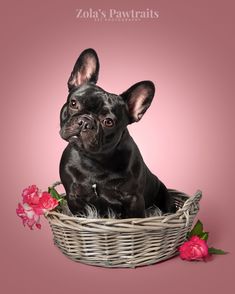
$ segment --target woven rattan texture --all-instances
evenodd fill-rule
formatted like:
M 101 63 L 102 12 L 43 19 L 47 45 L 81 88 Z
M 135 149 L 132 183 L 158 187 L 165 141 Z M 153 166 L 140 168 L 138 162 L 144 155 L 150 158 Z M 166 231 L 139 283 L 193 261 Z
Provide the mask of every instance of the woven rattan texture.
M 190 197 L 183 193 L 173 190 L 169 190 L 173 197 L 178 210 L 175 214 L 154 217 L 125 219 L 91 219 L 67 216 L 61 213 L 55 212 L 48 213 L 46 217 L 50 224 L 53 233 L 55 245 L 67 256 L 73 260 L 84 263 L 98 266 L 111 267 L 133 267 L 148 265 L 167 259 L 176 255 L 178 252 L 177 248 L 185 241 L 187 233 L 190 231 L 195 217 L 199 209 L 199 202 L 202 195 L 199 190 L 194 196 Z

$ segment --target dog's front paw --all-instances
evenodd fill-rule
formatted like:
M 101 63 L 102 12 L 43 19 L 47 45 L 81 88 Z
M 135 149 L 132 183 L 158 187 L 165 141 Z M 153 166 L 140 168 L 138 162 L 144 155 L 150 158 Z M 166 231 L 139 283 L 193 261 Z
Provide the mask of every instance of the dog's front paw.
M 68 206 L 71 211 L 74 215 L 78 214 L 83 211 L 84 211 L 85 203 L 82 199 L 81 194 L 81 190 L 80 185 L 76 183 L 72 183 L 70 187 L 69 191 L 66 196 L 68 204 Z
M 127 194 L 129 195 L 125 195 L 124 204 L 124 208 L 123 218 L 144 218 L 145 216 L 145 206 L 144 201 L 142 197 L 138 195 L 133 195 Z

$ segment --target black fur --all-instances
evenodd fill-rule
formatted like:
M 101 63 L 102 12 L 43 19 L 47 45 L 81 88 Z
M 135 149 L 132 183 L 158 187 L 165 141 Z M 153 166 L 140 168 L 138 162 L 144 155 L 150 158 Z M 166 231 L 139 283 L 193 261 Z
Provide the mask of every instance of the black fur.
M 66 191 L 68 205 L 73 214 L 83 213 L 86 205 L 92 205 L 96 207 L 100 215 L 107 216 L 107 210 L 111 209 L 122 218 L 137 217 L 144 217 L 144 210 L 156 204 L 163 212 L 174 212 L 175 208 L 164 184 L 154 175 L 150 171 L 144 162 L 137 146 L 127 130 L 128 124 L 139 121 L 151 103 L 155 91 L 154 84 L 149 81 L 143 81 L 136 84 L 120 95 L 111 94 L 95 85 L 99 72 L 99 61 L 97 55 L 93 49 L 86 49 L 78 58 L 68 82 L 69 94 L 67 101 L 62 108 L 60 116 L 61 130 L 61 137 L 69 142 L 63 153 L 60 164 L 60 177 Z

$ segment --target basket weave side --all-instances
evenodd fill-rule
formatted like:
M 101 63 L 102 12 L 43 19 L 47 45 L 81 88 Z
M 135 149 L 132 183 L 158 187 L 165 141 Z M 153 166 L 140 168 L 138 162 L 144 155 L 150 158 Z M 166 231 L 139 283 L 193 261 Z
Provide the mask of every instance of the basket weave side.
M 67 216 L 57 212 L 49 212 L 46 217 L 49 222 L 53 232 L 55 245 L 67 256 L 76 261 L 99 266 L 112 267 L 134 267 L 152 264 L 169 258 L 177 254 L 177 248 L 185 241 L 186 235 L 190 230 L 194 219 L 198 211 L 201 192 L 199 191 L 190 199 L 187 195 L 174 190 L 169 190 L 173 197 L 178 210 L 175 214 L 171 214 L 166 216 L 161 216 L 144 218 L 122 219 L 91 219 Z

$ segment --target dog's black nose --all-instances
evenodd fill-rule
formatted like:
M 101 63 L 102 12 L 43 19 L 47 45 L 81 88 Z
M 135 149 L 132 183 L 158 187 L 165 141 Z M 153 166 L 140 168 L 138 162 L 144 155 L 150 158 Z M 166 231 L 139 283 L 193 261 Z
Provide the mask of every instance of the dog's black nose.
M 81 129 L 81 131 L 85 131 L 94 129 L 95 127 L 95 123 L 94 119 L 93 119 L 89 117 L 81 117 L 80 119 L 79 117 L 78 124 Z

